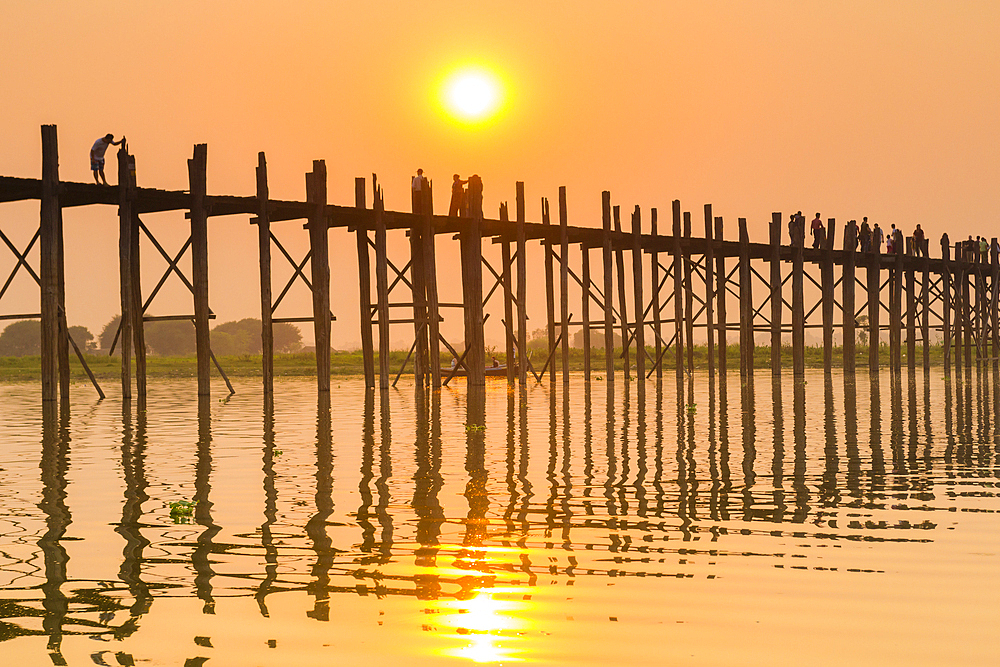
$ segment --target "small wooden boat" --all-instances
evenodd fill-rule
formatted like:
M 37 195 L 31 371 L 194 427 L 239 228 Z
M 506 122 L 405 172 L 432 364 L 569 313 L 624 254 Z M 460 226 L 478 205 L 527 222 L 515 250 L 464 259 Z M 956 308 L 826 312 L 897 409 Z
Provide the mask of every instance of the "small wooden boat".
M 507 371 L 507 367 L 506 363 L 501 365 L 485 367 L 484 371 L 485 377 L 506 377 Z M 464 367 L 458 367 L 454 372 L 453 377 L 466 377 L 467 373 Z M 442 367 L 441 372 L 443 377 L 447 377 L 454 371 L 451 367 Z

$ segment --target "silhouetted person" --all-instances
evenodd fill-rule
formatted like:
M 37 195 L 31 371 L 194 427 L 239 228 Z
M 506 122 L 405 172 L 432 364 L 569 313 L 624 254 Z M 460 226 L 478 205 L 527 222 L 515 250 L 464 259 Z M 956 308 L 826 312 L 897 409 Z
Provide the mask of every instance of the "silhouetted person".
M 811 247 L 818 249 L 823 247 L 823 241 L 825 234 L 825 230 L 818 211 L 811 223 L 811 231 L 813 235 L 813 246 Z
M 412 212 L 416 214 L 424 213 L 423 209 L 424 193 L 429 192 L 429 185 L 428 181 L 423 175 L 423 169 L 417 169 L 416 175 L 412 178 L 411 185 Z
M 115 142 L 113 134 L 109 133 L 95 141 L 90 151 L 90 155 L 91 169 L 94 174 L 95 183 L 108 185 L 104 172 L 105 160 L 105 155 L 109 145 L 121 145 L 125 140 L 124 135 L 121 140 Z
M 891 224 L 891 229 L 887 238 L 886 243 L 886 250 L 887 254 L 894 254 L 896 251 L 896 237 L 897 237 L 895 224 Z
M 884 231 L 880 228 L 878 223 L 875 223 L 872 232 L 872 248 L 874 252 L 881 253 L 881 248 L 884 237 Z
M 869 225 L 867 217 L 864 217 L 861 226 L 860 226 L 858 239 L 860 246 L 860 250 L 863 252 L 869 252 L 871 248 L 872 232 L 870 225 Z
M 459 174 L 454 174 L 453 179 L 451 200 L 448 217 L 455 217 L 465 214 L 465 191 L 464 186 L 469 180 L 461 180 Z
M 923 253 L 923 256 L 927 256 L 924 251 L 925 235 L 919 223 L 918 223 L 915 228 L 912 235 L 914 248 L 914 255 L 920 257 Z

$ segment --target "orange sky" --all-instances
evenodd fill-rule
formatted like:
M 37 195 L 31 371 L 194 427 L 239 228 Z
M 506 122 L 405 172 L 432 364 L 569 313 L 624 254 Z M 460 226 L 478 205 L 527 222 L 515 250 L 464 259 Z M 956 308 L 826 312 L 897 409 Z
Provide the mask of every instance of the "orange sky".
M 330 202 L 353 205 L 353 178 L 378 173 L 391 209 L 409 210 L 408 180 L 419 165 L 436 181 L 438 213 L 446 212 L 446 188 L 453 172 L 483 176 L 486 214 L 494 218 L 499 201 L 513 201 L 515 180 L 526 181 L 529 220 L 538 220 L 540 196 L 556 202 L 560 185 L 568 186 L 570 224 L 599 225 L 601 190 L 609 190 L 622 209 L 658 207 L 664 220 L 676 198 L 699 224 L 702 204 L 712 203 L 734 237 L 737 216 L 749 218 L 753 240 L 764 240 L 771 211 L 802 210 L 843 221 L 863 216 L 908 230 L 919 221 L 931 236 L 1000 235 L 995 221 L 1000 195 L 1000 2 L 814 2 L 790 1 L 570 3 L 523 1 L 452 3 L 298 1 L 294 2 L 47 3 L 7 0 L 0 5 L 0 60 L 5 99 L 0 108 L 0 175 L 39 176 L 41 123 L 58 124 L 63 180 L 88 181 L 88 147 L 105 132 L 128 135 L 141 186 L 187 189 L 186 161 L 195 143 L 208 143 L 210 194 L 253 194 L 257 151 L 267 151 L 272 197 L 304 199 L 304 174 L 319 157 L 328 161 Z M 118 311 L 116 210 L 95 207 L 66 212 L 68 303 L 71 324 L 85 324 L 95 333 Z M 243 216 L 210 221 L 210 290 L 217 322 L 259 315 L 255 232 Z M 495 123 L 473 129 L 460 127 L 438 110 L 434 85 L 446 70 L 469 61 L 488 63 L 506 77 L 509 108 Z M 331 233 L 335 289 L 333 343 L 341 347 L 358 341 L 354 240 Z M 0 206 L 0 227 L 23 247 L 37 226 L 37 204 Z M 170 213 L 147 221 L 172 253 L 186 238 L 184 217 Z M 0 304 L 3 314 L 37 310 L 37 288 L 22 280 Z M 150 311 L 167 315 L 192 312 L 182 287 L 171 287 Z M 276 231 L 301 256 L 307 240 L 298 223 L 287 223 Z M 148 247 L 144 253 L 147 292 L 159 276 L 162 266 Z M 285 315 L 309 313 L 308 294 L 292 294 Z M 452 257 L 441 239 L 443 282 Z M 530 303 L 533 324 L 545 320 L 541 304 Z M 0 273 L 8 273 L 14 261 L 0 252 Z M 396 347 L 410 343 L 402 330 Z

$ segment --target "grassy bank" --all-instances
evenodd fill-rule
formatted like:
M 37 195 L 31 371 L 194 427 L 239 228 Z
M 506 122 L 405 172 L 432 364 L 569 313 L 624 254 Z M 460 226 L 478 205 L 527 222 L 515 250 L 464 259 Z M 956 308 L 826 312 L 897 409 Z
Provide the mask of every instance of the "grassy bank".
M 152 377 L 166 377 L 187 378 L 197 376 L 196 357 L 147 356 L 147 376 Z M 0 382 L 39 381 L 41 376 L 40 356 L 28 357 L 0 357 Z M 314 353 L 276 354 L 275 376 L 312 376 L 316 373 Z M 229 377 L 259 377 L 261 373 L 261 355 L 238 355 L 219 357 L 219 362 Z M 336 352 L 331 355 L 331 374 L 342 376 L 363 374 L 363 360 L 361 351 L 351 352 Z M 87 363 L 100 380 L 116 379 L 120 377 L 120 358 L 103 355 L 86 355 Z M 806 347 L 806 367 L 823 368 L 823 350 L 819 347 Z M 763 369 L 770 368 L 770 347 L 756 347 L 755 352 L 755 367 Z M 605 369 L 603 348 L 593 348 L 591 358 L 593 372 L 599 376 Z M 584 357 L 582 349 L 570 349 L 570 370 L 583 371 Z M 707 347 L 699 346 L 694 348 L 694 364 L 696 368 L 707 368 Z M 74 380 L 85 380 L 87 376 L 76 356 L 70 356 L 71 375 Z M 731 345 L 727 349 L 727 364 L 730 369 L 739 369 L 739 346 Z M 860 369 L 868 366 L 868 346 L 858 346 L 856 350 L 856 363 Z M 395 375 L 406 356 L 406 352 L 398 351 L 390 354 L 390 367 Z M 942 365 L 943 347 L 939 345 L 930 348 L 931 365 Z M 536 349 L 530 356 L 536 371 L 540 372 L 545 360 L 544 352 Z M 673 370 L 676 358 L 675 352 L 669 349 L 663 356 L 663 368 Z M 792 367 L 792 347 L 782 347 L 782 367 Z M 889 346 L 881 345 L 879 351 L 881 365 L 889 365 Z M 834 348 L 833 363 L 834 368 L 842 367 L 842 348 Z M 616 350 L 616 368 L 620 369 L 624 366 L 620 350 Z M 917 365 L 922 365 L 922 348 L 917 348 Z M 561 364 L 561 357 L 558 351 L 553 361 L 558 368 Z M 450 354 L 443 354 L 442 365 L 450 362 Z M 631 350 L 631 365 L 635 363 L 634 350 Z M 646 363 L 647 371 L 653 364 L 647 357 Z M 654 349 L 648 348 L 650 358 L 655 355 Z M 412 372 L 412 360 L 406 372 Z M 904 348 L 903 361 L 905 366 L 906 357 Z

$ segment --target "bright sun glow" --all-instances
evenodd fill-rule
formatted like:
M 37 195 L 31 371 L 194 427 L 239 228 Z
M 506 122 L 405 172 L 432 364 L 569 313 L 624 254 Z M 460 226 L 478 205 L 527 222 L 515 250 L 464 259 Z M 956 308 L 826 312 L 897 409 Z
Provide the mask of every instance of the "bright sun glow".
M 497 77 L 489 71 L 479 68 L 468 68 L 456 72 L 446 80 L 443 90 L 443 102 L 450 113 L 465 122 L 477 122 L 487 120 L 497 112 L 502 102 L 502 87 Z

